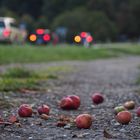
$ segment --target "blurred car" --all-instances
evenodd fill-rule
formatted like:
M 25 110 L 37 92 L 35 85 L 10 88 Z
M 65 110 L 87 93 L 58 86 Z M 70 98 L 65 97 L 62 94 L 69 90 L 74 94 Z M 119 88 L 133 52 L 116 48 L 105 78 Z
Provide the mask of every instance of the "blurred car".
M 74 39 L 75 42 L 78 43 L 79 43 L 85 46 L 85 47 L 89 47 L 92 42 L 93 42 L 93 38 L 89 32 L 81 32 L 80 34 L 75 36 Z
M 14 18 L 6 17 L 0 17 L 0 42 L 3 42 L 16 43 L 14 42 L 18 43 L 22 42 L 24 38 L 24 37 L 21 32 L 16 23 L 16 20 Z
M 39 28 L 37 29 L 32 33 L 29 35 L 29 41 L 34 44 L 40 45 L 44 45 L 49 43 L 51 40 L 51 34 L 49 29 L 45 29 Z

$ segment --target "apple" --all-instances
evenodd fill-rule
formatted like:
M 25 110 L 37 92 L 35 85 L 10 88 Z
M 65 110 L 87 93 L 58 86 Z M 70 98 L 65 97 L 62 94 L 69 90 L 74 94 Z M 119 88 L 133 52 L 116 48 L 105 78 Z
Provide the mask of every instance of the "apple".
M 81 103 L 80 98 L 81 97 L 74 95 L 69 95 L 68 97 L 72 99 L 73 102 L 72 109 L 78 109 L 80 105 L 80 101 Z
M 30 105 L 26 104 L 22 104 L 19 108 L 18 111 L 19 116 L 22 117 L 31 117 L 32 115 L 32 111 L 33 113 L 32 108 Z
M 136 111 L 137 116 L 140 117 L 140 107 L 138 107 Z
M 127 124 L 131 121 L 132 117 L 131 113 L 128 111 L 121 111 L 123 112 L 119 112 L 116 117 L 117 121 L 122 124 Z
M 130 109 L 134 109 L 135 107 L 135 102 L 133 101 L 128 101 L 124 103 L 124 107 L 129 110 Z
M 76 123 L 77 128 L 83 129 L 81 128 L 86 129 L 87 129 L 91 127 L 92 123 L 92 116 L 88 114 L 82 114 L 78 116 L 77 116 L 75 121 Z
M 118 106 L 114 108 L 115 115 L 116 114 L 117 114 L 122 111 L 125 111 L 127 109 L 123 106 Z
M 94 104 L 99 104 L 103 102 L 104 101 L 104 97 L 103 96 L 101 93 L 94 93 L 92 96 L 93 105 Z
M 48 106 L 44 104 L 41 106 L 39 106 L 37 110 L 40 115 L 43 114 L 49 115 L 50 110 L 49 106 Z
M 60 101 L 60 106 L 62 109 L 69 110 L 73 108 L 73 100 L 69 97 L 65 97 L 61 99 L 63 100 Z

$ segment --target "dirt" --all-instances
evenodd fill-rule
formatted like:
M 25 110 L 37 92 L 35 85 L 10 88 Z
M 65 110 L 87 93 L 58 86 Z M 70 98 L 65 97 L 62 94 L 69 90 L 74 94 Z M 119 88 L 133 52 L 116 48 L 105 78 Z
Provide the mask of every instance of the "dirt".
M 29 92 L 25 93 L 15 92 L 3 93 L 5 98 L 9 100 L 13 103 L 9 109 L 4 108 L 0 109 L 0 113 L 3 118 L 8 119 L 9 115 L 17 112 L 19 105 L 23 103 L 28 103 L 32 105 L 35 112 L 38 105 L 44 104 L 48 104 L 51 108 L 50 117 L 48 120 L 44 120 L 39 117 L 39 115 L 34 112 L 33 116 L 29 118 L 19 118 L 19 122 L 11 125 L 0 125 L 0 140 L 79 140 L 83 139 L 88 140 L 103 140 L 107 139 L 124 140 L 131 140 L 140 139 L 139 135 L 140 131 L 140 118 L 136 117 L 135 109 L 129 111 L 133 113 L 132 120 L 128 125 L 124 125 L 120 124 L 115 120 L 115 116 L 113 110 L 114 106 L 122 105 L 125 101 L 132 100 L 136 101 L 136 107 L 138 107 L 140 103 L 140 87 L 135 84 L 137 78 L 139 74 L 140 57 L 126 57 L 122 58 L 118 58 L 105 60 L 87 61 L 83 62 L 79 61 L 67 62 L 61 62 L 46 64 L 40 64 L 24 65 L 32 69 L 32 68 L 38 70 L 44 67 L 49 67 L 53 65 L 62 66 L 66 65 L 72 67 L 73 70 L 66 72 L 57 72 L 59 75 L 59 79 L 55 79 L 46 81 L 41 84 L 41 86 L 45 86 L 49 89 L 47 91 L 43 91 Z M 79 129 L 73 124 L 68 123 L 65 127 L 58 127 L 57 124 L 61 115 L 65 115 L 70 118 L 74 118 L 81 113 L 90 113 L 93 117 L 93 123 L 90 129 Z M 81 97 L 81 105 L 79 109 L 70 111 L 65 111 L 59 108 L 58 103 L 62 97 L 71 94 L 75 94 Z M 92 105 L 91 96 L 93 92 L 102 92 L 106 100 L 101 104 L 97 105 Z M 2 71 L 8 67 L 0 66 L 0 70 Z

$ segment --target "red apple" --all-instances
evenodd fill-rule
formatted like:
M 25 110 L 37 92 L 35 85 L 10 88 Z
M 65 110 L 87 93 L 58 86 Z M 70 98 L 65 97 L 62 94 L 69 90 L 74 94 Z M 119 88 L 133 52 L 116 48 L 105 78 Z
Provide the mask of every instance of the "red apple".
M 78 109 L 80 105 L 80 97 L 75 95 L 69 95 L 71 96 L 67 96 L 72 99 L 73 103 L 73 105 L 72 109 Z
M 60 107 L 63 109 L 68 110 L 73 108 L 73 102 L 71 98 L 69 97 L 65 97 L 61 99 L 63 100 L 60 101 Z
M 40 114 L 45 114 L 49 115 L 50 110 L 49 106 L 45 105 L 41 105 L 43 106 L 39 106 L 38 109 L 37 109 L 39 114 L 42 115 Z
M 128 111 L 121 111 L 123 112 L 119 112 L 116 117 L 117 121 L 122 124 L 127 124 L 131 121 L 132 117 L 131 113 Z
M 76 125 L 78 128 L 82 128 L 87 129 L 91 127 L 92 123 L 92 116 L 88 114 L 82 114 L 78 116 L 77 115 L 76 121 L 75 119 Z
M 28 117 L 32 116 L 32 111 L 33 113 L 32 108 L 30 105 L 26 104 L 23 104 L 19 107 L 18 112 L 19 116 L 22 117 Z
M 104 97 L 103 96 L 101 93 L 94 93 L 92 96 L 93 105 L 94 104 L 99 104 L 103 102 L 104 101 Z
M 140 117 L 140 107 L 138 107 L 136 111 L 137 116 Z

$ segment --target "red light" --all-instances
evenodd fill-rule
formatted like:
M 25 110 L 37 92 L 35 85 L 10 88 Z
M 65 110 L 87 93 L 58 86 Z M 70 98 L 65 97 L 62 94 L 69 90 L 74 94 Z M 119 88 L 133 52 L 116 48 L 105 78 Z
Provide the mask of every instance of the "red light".
M 3 32 L 4 37 L 8 37 L 10 35 L 11 31 L 7 29 L 6 28 Z
M 92 36 L 88 36 L 86 39 L 88 43 L 92 42 L 93 40 Z
M 86 32 L 81 32 L 80 36 L 83 38 L 86 38 L 87 34 Z
M 44 34 L 44 29 L 37 29 L 36 32 L 39 36 L 40 35 Z
M 50 35 L 49 34 L 45 34 L 43 37 L 44 41 L 50 41 Z

